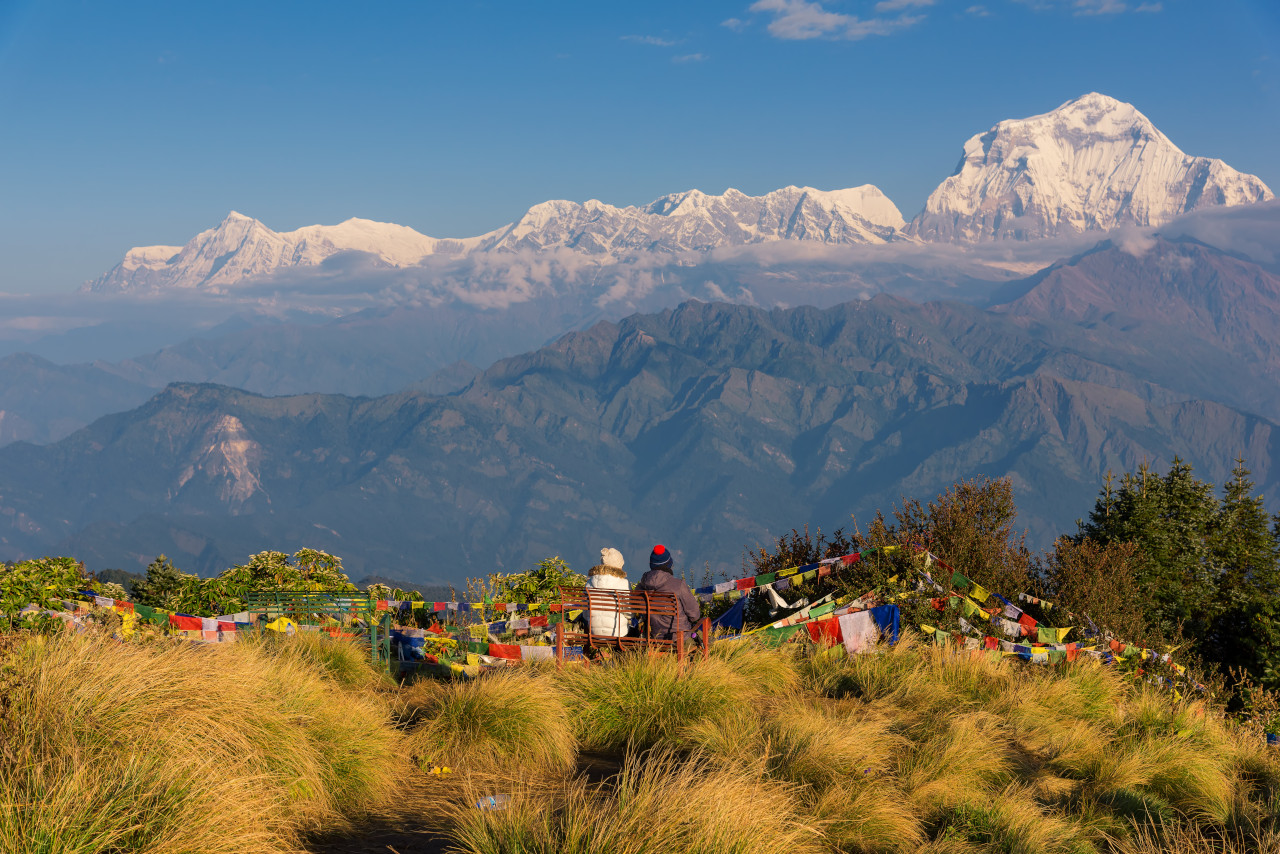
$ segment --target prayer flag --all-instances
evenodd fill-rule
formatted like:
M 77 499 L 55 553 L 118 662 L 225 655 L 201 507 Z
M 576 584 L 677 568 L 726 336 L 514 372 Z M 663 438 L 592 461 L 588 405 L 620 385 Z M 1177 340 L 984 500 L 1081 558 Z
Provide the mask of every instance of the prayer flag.
M 829 618 L 825 620 L 812 621 L 806 625 L 811 638 L 816 643 L 825 643 L 833 645 L 841 642 L 840 626 L 837 618 Z
M 203 623 L 202 618 L 187 615 L 171 614 L 168 621 L 170 626 L 175 629 L 185 631 L 203 631 Z
M 513 644 L 500 644 L 490 643 L 488 654 L 492 657 L 501 658 L 511 660 L 522 660 L 521 646 Z

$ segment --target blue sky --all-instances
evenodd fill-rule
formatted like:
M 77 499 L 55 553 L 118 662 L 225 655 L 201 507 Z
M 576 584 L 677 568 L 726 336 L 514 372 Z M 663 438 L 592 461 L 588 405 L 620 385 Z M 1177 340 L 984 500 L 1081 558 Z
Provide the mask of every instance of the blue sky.
M 0 0 L 0 292 L 66 292 L 113 265 L 130 245 L 183 242 L 235 208 L 280 231 L 357 216 L 406 224 L 433 236 L 465 236 L 496 228 L 547 197 L 635 204 L 690 187 L 718 193 L 730 185 L 753 195 L 793 183 L 828 189 L 874 182 L 910 217 L 957 162 L 965 139 L 1002 119 L 1036 114 L 1095 89 L 1134 104 L 1189 154 L 1216 156 L 1280 189 L 1280 6 L 1273 0 L 987 0 L 862 0 L 633 3 L 426 2 L 38 2 Z

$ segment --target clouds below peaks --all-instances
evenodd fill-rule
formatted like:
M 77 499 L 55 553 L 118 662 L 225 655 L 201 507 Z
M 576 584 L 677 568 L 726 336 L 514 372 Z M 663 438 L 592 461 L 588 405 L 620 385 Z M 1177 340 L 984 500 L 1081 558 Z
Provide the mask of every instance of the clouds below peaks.
M 932 5 L 933 0 L 882 0 L 874 6 L 877 13 L 903 12 L 896 17 L 881 17 L 863 18 L 853 15 L 829 11 L 821 3 L 808 0 L 758 0 L 749 7 L 750 12 L 768 15 L 767 31 L 776 38 L 787 40 L 803 40 L 819 38 L 837 40 L 858 40 L 875 35 L 887 35 L 918 23 L 925 16 L 905 14 L 906 10 Z M 747 23 L 731 17 L 722 24 L 738 32 L 745 28 Z

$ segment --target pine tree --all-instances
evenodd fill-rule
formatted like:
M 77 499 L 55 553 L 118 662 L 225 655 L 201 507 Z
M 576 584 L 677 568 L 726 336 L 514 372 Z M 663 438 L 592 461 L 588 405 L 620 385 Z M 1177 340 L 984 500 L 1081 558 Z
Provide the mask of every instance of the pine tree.
M 1270 688 L 1280 684 L 1280 619 L 1273 602 L 1280 591 L 1280 544 L 1261 495 L 1254 495 L 1254 485 L 1243 459 L 1238 458 L 1230 479 L 1224 487 L 1224 495 L 1213 532 L 1212 544 L 1215 560 L 1222 569 L 1217 581 L 1217 613 L 1210 641 L 1214 648 L 1214 654 L 1225 666 L 1242 668 Z
M 1102 544 L 1133 542 L 1142 550 L 1138 574 L 1139 587 L 1148 603 L 1148 621 L 1154 631 L 1170 639 L 1182 633 L 1199 638 L 1206 634 L 1214 616 L 1216 567 L 1209 543 L 1218 509 L 1212 485 L 1195 478 L 1189 465 L 1175 457 L 1167 474 L 1160 478 L 1145 461 L 1136 472 L 1124 474 L 1117 490 L 1109 477 L 1077 539 L 1090 539 Z
M 183 572 L 174 566 L 168 557 L 161 554 L 147 567 L 146 578 L 133 584 L 135 601 L 139 604 L 171 610 L 176 609 L 184 593 L 194 582 L 198 582 L 197 577 Z

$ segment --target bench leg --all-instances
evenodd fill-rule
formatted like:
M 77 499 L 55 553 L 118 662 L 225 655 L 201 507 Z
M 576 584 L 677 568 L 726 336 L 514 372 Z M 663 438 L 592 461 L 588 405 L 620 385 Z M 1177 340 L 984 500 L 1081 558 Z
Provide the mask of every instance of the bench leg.
M 564 625 L 563 618 L 561 622 L 556 624 L 556 650 L 557 668 L 562 669 L 564 654 Z

